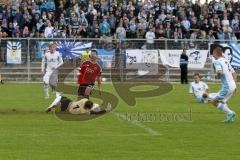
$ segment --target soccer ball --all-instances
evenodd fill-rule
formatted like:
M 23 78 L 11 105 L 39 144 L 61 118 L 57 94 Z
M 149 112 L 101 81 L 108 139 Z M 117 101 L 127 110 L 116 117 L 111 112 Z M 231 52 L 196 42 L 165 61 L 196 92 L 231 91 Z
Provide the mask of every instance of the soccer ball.
M 108 81 L 106 80 L 108 79 L 103 77 L 102 80 L 104 82 Z
M 90 57 L 89 53 L 85 53 L 85 51 L 82 55 L 82 60 L 83 62 L 89 60 L 89 55 Z

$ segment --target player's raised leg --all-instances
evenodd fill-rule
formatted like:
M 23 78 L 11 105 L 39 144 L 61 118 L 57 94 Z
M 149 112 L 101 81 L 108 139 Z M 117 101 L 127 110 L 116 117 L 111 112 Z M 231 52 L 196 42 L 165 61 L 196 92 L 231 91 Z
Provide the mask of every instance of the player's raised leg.
M 223 111 L 226 115 L 226 119 L 223 121 L 229 123 L 234 121 L 235 117 L 236 117 L 236 113 L 229 108 L 226 102 L 231 96 L 232 96 L 233 92 L 225 90 L 226 91 L 222 90 L 221 90 L 214 99 L 212 99 L 211 103 L 221 111 Z

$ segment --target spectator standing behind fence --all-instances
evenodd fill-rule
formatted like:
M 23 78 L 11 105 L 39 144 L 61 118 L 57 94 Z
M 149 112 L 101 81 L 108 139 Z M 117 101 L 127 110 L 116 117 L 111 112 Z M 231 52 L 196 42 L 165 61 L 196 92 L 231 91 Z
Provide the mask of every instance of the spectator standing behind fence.
M 104 17 L 104 19 L 102 23 L 100 25 L 100 30 L 103 35 L 105 35 L 109 33 L 110 31 L 110 26 L 108 22 L 106 17 Z
M 47 38 L 52 38 L 53 36 L 53 30 L 54 28 L 52 26 L 50 21 L 47 21 L 47 25 L 48 25 L 45 29 L 44 33 L 44 37 Z
M 116 33 L 117 40 L 118 39 L 122 41 L 126 39 L 126 31 L 121 22 L 117 28 Z
M 186 54 L 186 49 L 184 48 L 180 57 L 180 62 L 181 76 L 181 84 L 185 84 L 183 83 L 187 84 L 188 82 L 188 76 L 187 78 L 188 74 L 188 56 Z
M 145 37 L 147 40 L 147 49 L 153 49 L 154 47 L 154 46 L 155 32 L 154 34 L 153 29 L 154 28 L 150 28 L 148 32 L 147 32 Z

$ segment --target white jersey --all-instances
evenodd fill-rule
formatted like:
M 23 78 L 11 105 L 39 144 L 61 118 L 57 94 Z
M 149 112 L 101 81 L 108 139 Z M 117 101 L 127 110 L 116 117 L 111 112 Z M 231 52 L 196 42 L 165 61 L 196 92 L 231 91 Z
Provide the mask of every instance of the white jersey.
M 208 88 L 208 86 L 205 82 L 199 81 L 199 83 L 191 82 L 189 90 L 189 93 L 193 93 L 196 98 L 202 98 L 203 93 L 205 93 Z
M 222 57 L 217 60 L 216 60 L 213 62 L 216 72 L 219 72 L 219 70 L 222 74 L 220 78 L 223 85 L 223 88 L 226 90 L 234 91 L 236 88 L 236 84 L 233 78 L 233 77 L 232 73 L 236 73 L 235 72 L 231 65 L 230 64 L 225 58 Z
M 63 64 L 63 60 L 59 52 L 55 51 L 52 55 L 50 52 L 51 51 L 47 51 L 45 55 L 43 56 L 42 65 L 42 72 L 46 71 L 47 72 L 51 72 L 55 69 L 62 65 Z
M 145 38 L 146 36 L 147 42 L 148 43 L 153 44 L 154 42 L 155 37 L 155 33 L 153 32 L 149 32 L 151 31 L 147 32 Z

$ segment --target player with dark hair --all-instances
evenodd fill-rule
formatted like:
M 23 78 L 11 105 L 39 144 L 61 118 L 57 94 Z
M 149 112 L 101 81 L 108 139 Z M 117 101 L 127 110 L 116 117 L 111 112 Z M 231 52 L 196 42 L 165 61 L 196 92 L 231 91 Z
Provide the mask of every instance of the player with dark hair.
M 102 70 L 99 64 L 97 63 L 98 55 L 96 50 L 92 50 L 91 52 L 90 59 L 91 60 L 83 62 L 79 68 L 78 69 L 78 82 L 79 86 L 78 93 L 78 100 L 85 98 L 89 99 L 89 97 L 95 85 L 96 78 L 97 78 L 99 93 L 100 96 L 101 94 L 101 78 Z
M 86 115 L 93 114 L 103 114 L 112 110 L 112 108 L 111 104 L 107 104 L 109 105 L 104 109 L 101 109 L 99 105 L 95 103 L 94 103 L 86 98 L 84 98 L 78 101 L 73 101 L 70 99 L 61 95 L 61 94 L 57 92 L 56 97 L 56 98 L 45 110 L 46 113 L 51 112 L 53 108 L 60 107 L 60 111 L 63 112 L 73 114 L 88 114 Z

